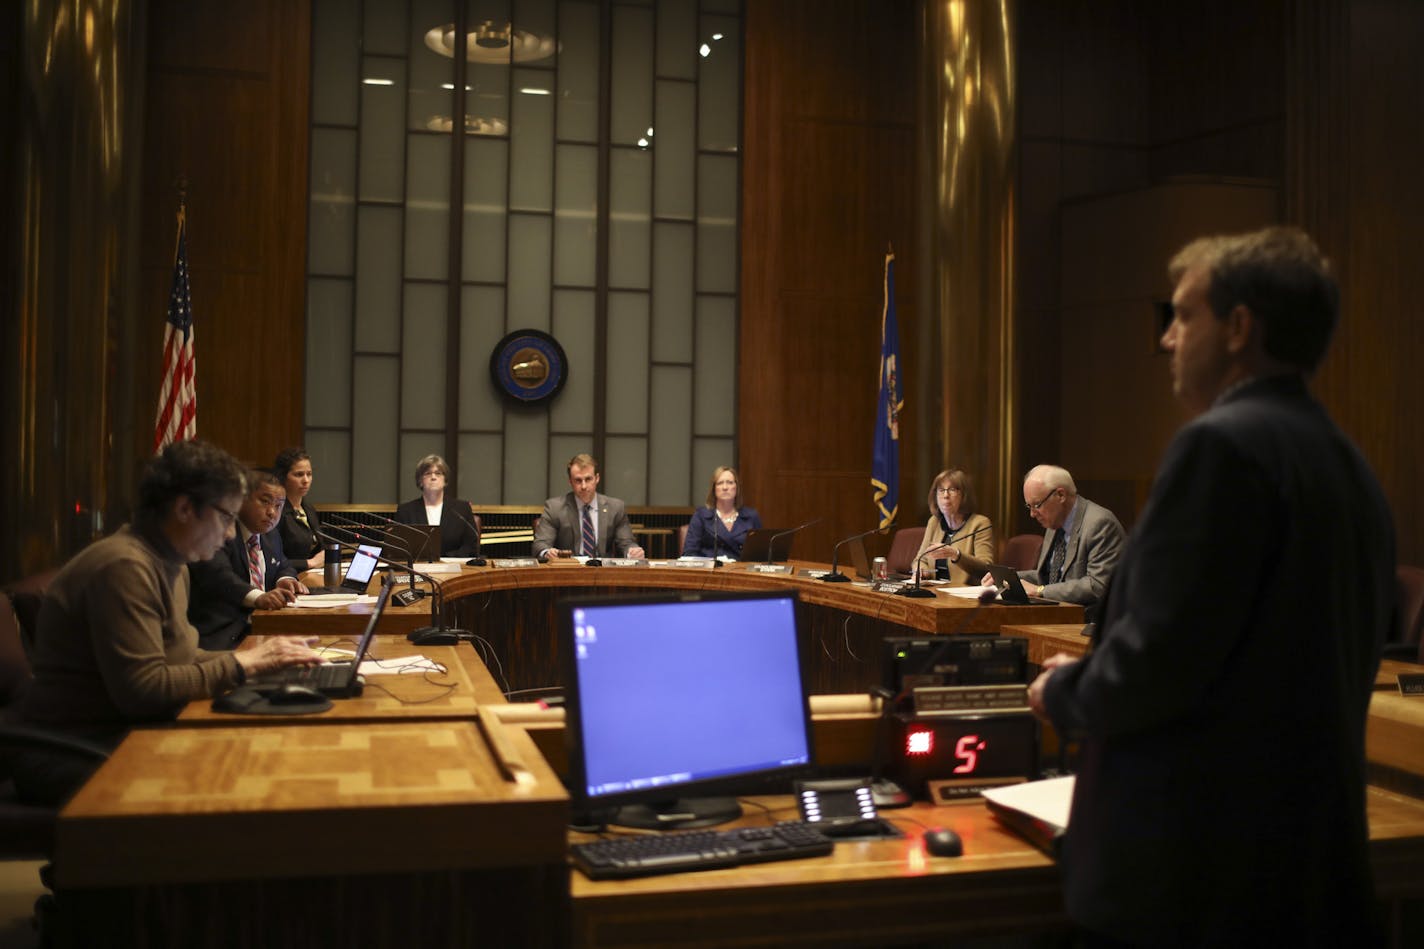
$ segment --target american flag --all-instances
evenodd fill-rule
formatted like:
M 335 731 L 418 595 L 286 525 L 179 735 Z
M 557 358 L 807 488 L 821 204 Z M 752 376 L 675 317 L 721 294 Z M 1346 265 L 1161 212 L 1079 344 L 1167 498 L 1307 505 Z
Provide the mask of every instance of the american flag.
M 163 377 L 159 395 L 154 437 L 155 454 L 170 443 L 196 437 L 196 406 L 194 336 L 186 248 L 186 214 L 181 208 L 178 214 L 178 233 L 173 276 L 164 334 Z

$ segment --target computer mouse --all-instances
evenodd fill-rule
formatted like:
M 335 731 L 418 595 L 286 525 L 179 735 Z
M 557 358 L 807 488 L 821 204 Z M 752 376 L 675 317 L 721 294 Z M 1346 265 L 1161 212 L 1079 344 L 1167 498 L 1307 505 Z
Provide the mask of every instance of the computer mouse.
M 935 828 L 925 832 L 923 838 L 926 849 L 931 855 L 945 857 L 960 857 L 963 853 L 963 845 L 960 837 L 954 830 L 943 828 Z
M 326 698 L 322 693 L 309 687 L 292 683 L 286 683 L 264 694 L 268 702 L 274 705 L 284 705 L 315 704 L 325 702 Z

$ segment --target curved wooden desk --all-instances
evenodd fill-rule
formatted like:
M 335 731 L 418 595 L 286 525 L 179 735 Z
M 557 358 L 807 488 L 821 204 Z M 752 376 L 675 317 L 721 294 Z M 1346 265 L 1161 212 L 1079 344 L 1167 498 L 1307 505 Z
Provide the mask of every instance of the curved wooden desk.
M 1018 606 L 995 604 L 976 610 L 976 602 L 939 591 L 933 598 L 917 599 L 876 592 L 861 583 L 826 583 L 805 574 L 808 569 L 825 569 L 825 565 L 797 562 L 795 574 L 761 573 L 739 564 L 713 570 L 676 567 L 588 567 L 573 563 L 516 568 L 464 568 L 459 574 L 439 575 L 448 621 L 487 640 L 501 660 L 512 690 L 552 686 L 562 682 L 554 622 L 556 602 L 564 597 L 650 594 L 671 591 L 756 592 L 789 588 L 797 589 L 803 606 L 801 621 L 806 634 L 812 693 L 858 693 L 882 681 L 882 644 L 884 637 L 962 633 L 997 633 L 1004 624 L 1083 623 L 1083 608 L 1073 604 Z M 254 613 L 253 628 L 256 633 L 348 634 L 370 614 L 368 605 L 318 610 L 292 609 Z M 388 608 L 382 629 L 390 634 L 430 624 L 429 605 Z

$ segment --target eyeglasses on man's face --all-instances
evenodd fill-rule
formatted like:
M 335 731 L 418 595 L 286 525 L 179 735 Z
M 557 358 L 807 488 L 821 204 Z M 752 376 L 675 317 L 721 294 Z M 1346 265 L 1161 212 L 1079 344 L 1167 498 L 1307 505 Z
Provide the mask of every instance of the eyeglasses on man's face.
M 1038 512 L 1044 504 L 1045 504 L 1058 492 L 1059 488 L 1053 488 L 1042 498 L 1036 502 L 1031 502 L 1025 503 L 1026 510 L 1031 514 Z
M 226 509 L 218 504 L 214 503 L 210 506 L 218 513 L 220 518 L 225 529 L 234 525 L 238 519 L 238 513 Z

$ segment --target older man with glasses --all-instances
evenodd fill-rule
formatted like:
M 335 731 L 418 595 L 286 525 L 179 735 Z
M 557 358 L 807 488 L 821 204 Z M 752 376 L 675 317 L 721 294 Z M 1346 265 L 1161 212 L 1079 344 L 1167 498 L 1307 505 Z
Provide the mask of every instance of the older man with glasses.
M 1023 482 L 1023 494 L 1027 511 L 1046 531 L 1037 568 L 1018 572 L 1030 593 L 1052 600 L 1081 604 L 1087 608 L 1087 619 L 1093 620 L 1112 573 L 1118 562 L 1125 539 L 1125 531 L 1116 516 L 1109 510 L 1078 494 L 1071 474 L 1065 468 L 1040 464 L 1029 471 Z M 983 583 L 992 584 L 992 576 L 985 576 Z

